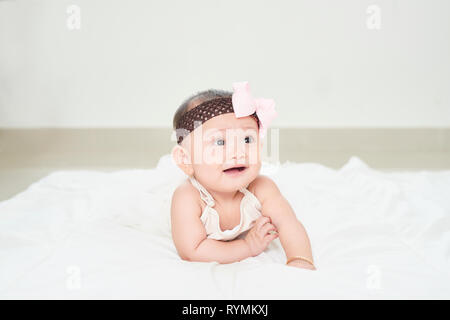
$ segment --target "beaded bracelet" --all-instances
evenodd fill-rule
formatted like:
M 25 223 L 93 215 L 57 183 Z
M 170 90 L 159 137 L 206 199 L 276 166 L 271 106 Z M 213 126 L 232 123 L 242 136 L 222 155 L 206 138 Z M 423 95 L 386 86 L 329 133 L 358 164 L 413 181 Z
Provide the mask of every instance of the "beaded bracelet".
M 314 267 L 314 265 L 313 261 L 305 257 L 301 256 L 294 256 L 290 258 L 289 258 L 286 263 L 287 264 L 289 264 L 291 261 L 296 260 L 298 259 L 303 260 L 309 263 Z

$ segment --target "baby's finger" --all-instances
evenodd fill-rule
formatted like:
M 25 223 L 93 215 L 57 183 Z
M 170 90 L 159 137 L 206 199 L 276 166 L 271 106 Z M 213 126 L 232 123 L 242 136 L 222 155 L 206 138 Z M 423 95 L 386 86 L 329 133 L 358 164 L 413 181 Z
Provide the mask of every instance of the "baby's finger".
M 266 244 L 268 244 L 279 236 L 277 232 L 276 234 L 267 234 L 264 238 L 264 242 L 265 240 Z
M 259 231 L 263 225 L 271 221 L 270 220 L 268 217 L 261 216 L 261 217 L 257 219 L 256 224 L 256 229 L 259 233 Z
M 266 223 L 266 224 L 262 226 L 259 233 L 261 237 L 263 237 L 270 231 L 276 231 L 276 227 L 274 225 L 270 223 Z

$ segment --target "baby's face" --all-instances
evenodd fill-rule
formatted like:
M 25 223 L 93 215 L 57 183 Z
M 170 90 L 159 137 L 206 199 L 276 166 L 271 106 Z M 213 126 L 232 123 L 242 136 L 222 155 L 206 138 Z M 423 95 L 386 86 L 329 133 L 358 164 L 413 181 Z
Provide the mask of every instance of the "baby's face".
M 213 117 L 191 132 L 186 142 L 190 144 L 191 156 L 195 177 L 205 188 L 221 192 L 229 192 L 237 190 L 242 187 L 246 186 L 258 176 L 261 167 L 260 152 L 260 144 L 257 121 L 250 116 L 237 119 L 234 113 L 228 113 L 219 116 Z

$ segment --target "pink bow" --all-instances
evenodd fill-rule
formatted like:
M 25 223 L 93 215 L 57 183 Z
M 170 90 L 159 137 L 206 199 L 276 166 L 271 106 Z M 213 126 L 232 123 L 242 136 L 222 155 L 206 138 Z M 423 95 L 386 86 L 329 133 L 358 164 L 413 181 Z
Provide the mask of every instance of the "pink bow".
M 232 98 L 232 103 L 235 114 L 237 118 L 244 117 L 248 116 L 252 114 L 256 111 L 260 124 L 260 137 L 261 139 L 265 136 L 267 129 L 274 118 L 278 115 L 275 109 L 275 103 L 273 99 L 253 98 L 250 92 L 249 85 L 247 81 L 245 82 L 236 82 L 232 84 L 234 91 Z

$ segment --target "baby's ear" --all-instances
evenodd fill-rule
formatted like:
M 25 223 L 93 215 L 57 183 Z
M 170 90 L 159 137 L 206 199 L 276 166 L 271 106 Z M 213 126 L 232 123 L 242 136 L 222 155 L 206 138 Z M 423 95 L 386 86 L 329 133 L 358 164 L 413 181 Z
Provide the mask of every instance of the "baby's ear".
M 188 176 L 192 176 L 194 172 L 192 164 L 190 160 L 190 156 L 188 151 L 183 147 L 177 144 L 172 150 L 172 157 L 175 162 L 180 169 Z

